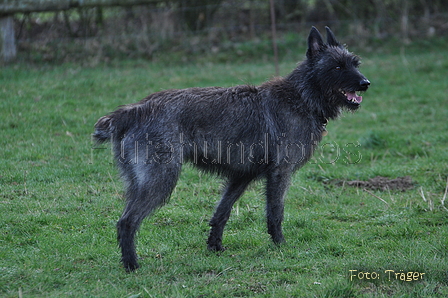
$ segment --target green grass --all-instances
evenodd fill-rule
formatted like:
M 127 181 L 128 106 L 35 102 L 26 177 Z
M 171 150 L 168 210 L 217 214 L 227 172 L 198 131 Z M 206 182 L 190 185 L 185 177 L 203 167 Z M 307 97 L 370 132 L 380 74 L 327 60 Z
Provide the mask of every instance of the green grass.
M 141 268 L 133 274 L 126 274 L 119 264 L 120 257 L 116 242 L 115 224 L 123 208 L 122 187 L 108 150 L 91 149 L 90 135 L 96 120 L 119 105 L 134 102 L 153 92 L 164 89 L 214 85 L 229 86 L 244 83 L 259 84 L 273 75 L 273 66 L 263 62 L 245 63 L 211 63 L 172 65 L 134 61 L 90 68 L 73 65 L 27 67 L 23 65 L 4 67 L 0 73 L 0 189 L 0 297 L 208 297 L 447 297 L 448 290 L 448 202 L 442 203 L 448 175 L 447 91 L 448 51 L 445 46 L 436 49 L 394 53 L 364 53 L 362 71 L 373 83 L 365 95 L 362 109 L 328 125 L 329 134 L 314 159 L 295 175 L 286 202 L 284 230 L 288 243 L 278 248 L 272 244 L 265 230 L 263 187 L 261 183 L 253 184 L 235 207 L 224 234 L 224 244 L 229 250 L 218 254 L 207 252 L 205 242 L 209 228 L 208 223 L 218 199 L 221 185 L 219 179 L 202 174 L 190 167 L 185 167 L 170 203 L 144 222 L 137 239 Z M 365 191 L 324 181 L 366 179 L 379 175 L 392 178 L 409 175 L 417 185 L 407 192 Z M 387 280 L 385 270 L 426 273 L 422 281 Z M 350 270 L 381 274 L 379 280 L 350 280 Z M 285 74 L 295 66 L 295 60 L 282 61 L 281 70 Z

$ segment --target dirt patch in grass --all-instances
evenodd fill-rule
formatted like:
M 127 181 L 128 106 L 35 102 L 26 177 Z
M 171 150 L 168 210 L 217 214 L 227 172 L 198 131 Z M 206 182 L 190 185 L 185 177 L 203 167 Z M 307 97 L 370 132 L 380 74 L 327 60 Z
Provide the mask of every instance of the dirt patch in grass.
M 405 191 L 413 188 L 414 184 L 410 176 L 398 177 L 394 179 L 387 178 L 387 177 L 379 176 L 372 178 L 367 181 L 358 180 L 346 181 L 337 181 L 336 184 L 341 186 L 343 185 L 361 188 L 371 190 L 382 190 L 380 191 L 394 190 Z

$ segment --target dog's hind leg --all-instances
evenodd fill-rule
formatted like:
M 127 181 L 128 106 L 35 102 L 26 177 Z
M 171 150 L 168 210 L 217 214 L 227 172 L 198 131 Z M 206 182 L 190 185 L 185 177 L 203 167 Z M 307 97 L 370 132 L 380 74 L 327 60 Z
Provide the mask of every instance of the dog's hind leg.
M 168 199 L 177 182 L 180 170 L 180 165 L 173 164 L 167 165 L 142 165 L 138 170 L 131 168 L 136 171 L 132 177 L 128 177 L 129 183 L 126 194 L 127 202 L 125 209 L 117 224 L 118 239 L 122 254 L 122 262 L 127 272 L 132 271 L 138 268 L 137 256 L 134 241 L 135 235 L 143 219 L 156 209 L 165 203 Z
M 223 251 L 224 249 L 222 245 L 222 238 L 224 227 L 230 216 L 231 210 L 233 205 L 243 193 L 249 184 L 253 179 L 249 179 L 231 178 L 227 183 L 222 197 L 220 202 L 212 218 L 209 223 L 211 227 L 210 233 L 207 241 L 208 249 L 214 251 Z
M 279 244 L 285 241 L 284 238 L 281 225 L 282 225 L 284 214 L 284 199 L 287 189 L 288 191 L 290 180 L 290 172 L 285 172 L 287 173 L 274 171 L 267 175 L 266 194 L 267 200 L 266 204 L 267 224 L 268 232 L 271 236 L 274 243 Z

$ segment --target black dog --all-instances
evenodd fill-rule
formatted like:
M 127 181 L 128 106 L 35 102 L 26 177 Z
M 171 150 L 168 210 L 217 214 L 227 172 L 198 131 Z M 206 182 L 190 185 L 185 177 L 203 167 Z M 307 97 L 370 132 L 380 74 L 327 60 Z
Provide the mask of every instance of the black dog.
M 112 141 L 116 160 L 126 184 L 127 205 L 117 225 L 119 243 L 122 253 L 122 261 L 127 271 L 135 270 L 138 266 L 134 242 L 135 233 L 144 218 L 167 201 L 177 181 L 183 162 L 190 162 L 202 170 L 215 173 L 227 178 L 222 198 L 210 223 L 211 229 L 207 243 L 210 250 L 223 251 L 222 236 L 224 227 L 230 215 L 232 206 L 253 180 L 261 178 L 266 179 L 266 207 L 268 232 L 276 244 L 284 241 L 281 225 L 283 220 L 284 200 L 292 174 L 310 159 L 316 146 L 325 134 L 328 120 L 336 118 L 343 108 L 356 111 L 363 99 L 355 91 L 365 91 L 371 83 L 358 71 L 359 59 L 340 45 L 328 26 L 326 45 L 317 29 L 313 27 L 309 35 L 306 59 L 287 77 L 274 79 L 259 86 L 241 86 L 225 88 L 214 87 L 164 91 L 152 94 L 138 103 L 123 106 L 110 114 L 99 119 L 95 126 L 94 139 L 99 142 Z

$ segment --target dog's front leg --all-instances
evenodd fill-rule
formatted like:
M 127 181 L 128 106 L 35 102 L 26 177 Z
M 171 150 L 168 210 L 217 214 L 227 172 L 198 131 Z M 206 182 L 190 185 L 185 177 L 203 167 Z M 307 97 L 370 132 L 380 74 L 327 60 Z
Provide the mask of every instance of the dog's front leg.
M 242 179 L 237 177 L 235 178 L 230 178 L 226 185 L 222 198 L 210 222 L 211 230 L 207 242 L 209 250 L 216 251 L 223 251 L 222 240 L 223 231 L 226 223 L 229 218 L 233 204 L 238 200 L 251 181 L 253 179 Z
M 271 236 L 274 243 L 279 244 L 285 241 L 282 231 L 282 225 L 284 214 L 284 198 L 289 187 L 290 181 L 291 171 L 278 171 L 280 170 L 271 172 L 267 176 L 266 194 L 267 198 L 266 206 L 267 220 L 267 224 L 268 232 Z

